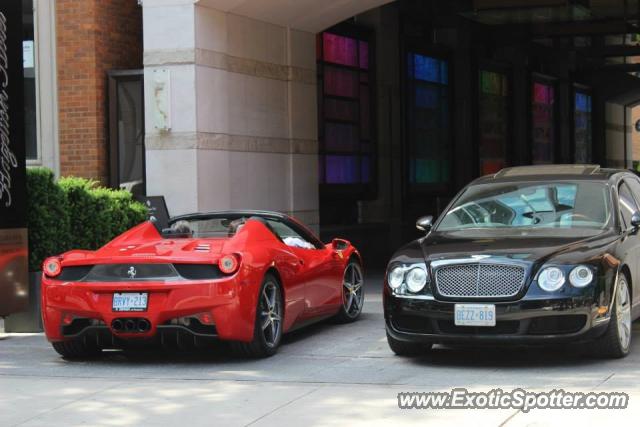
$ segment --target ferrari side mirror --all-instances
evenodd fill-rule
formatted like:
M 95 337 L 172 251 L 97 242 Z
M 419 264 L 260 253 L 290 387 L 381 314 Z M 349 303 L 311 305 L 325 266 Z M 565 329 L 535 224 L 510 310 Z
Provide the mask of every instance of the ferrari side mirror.
M 416 222 L 416 228 L 421 231 L 428 232 L 431 230 L 433 221 L 433 216 L 429 215 L 428 216 L 424 216 L 419 218 Z
M 348 248 L 350 244 L 351 243 L 343 239 L 336 238 L 332 240 L 332 246 L 334 250 L 344 250 Z
M 638 228 L 640 227 L 640 212 L 634 212 L 636 213 L 632 214 L 631 220 L 630 222 L 632 227 L 637 229 Z

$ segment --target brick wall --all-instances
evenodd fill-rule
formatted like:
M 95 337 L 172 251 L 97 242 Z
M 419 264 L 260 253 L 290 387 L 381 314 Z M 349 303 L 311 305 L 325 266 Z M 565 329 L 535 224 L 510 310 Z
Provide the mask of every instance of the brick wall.
M 142 67 L 142 14 L 136 0 L 56 0 L 56 24 L 60 146 L 61 175 L 72 175 L 98 179 L 104 183 L 108 183 L 107 110 L 107 71 L 113 69 L 133 69 Z

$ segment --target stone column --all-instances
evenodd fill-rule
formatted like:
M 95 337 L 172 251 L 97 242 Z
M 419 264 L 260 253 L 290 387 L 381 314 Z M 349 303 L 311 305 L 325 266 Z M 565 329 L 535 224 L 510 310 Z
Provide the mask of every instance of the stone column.
M 317 228 L 318 221 L 317 140 L 315 61 L 315 35 L 213 9 L 189 0 L 145 0 L 143 6 L 146 130 L 146 162 L 148 195 L 165 195 L 171 215 L 190 212 L 240 208 L 284 211 Z M 154 77 L 166 71 L 169 77 L 168 130 L 157 129 L 153 114 L 159 102 Z

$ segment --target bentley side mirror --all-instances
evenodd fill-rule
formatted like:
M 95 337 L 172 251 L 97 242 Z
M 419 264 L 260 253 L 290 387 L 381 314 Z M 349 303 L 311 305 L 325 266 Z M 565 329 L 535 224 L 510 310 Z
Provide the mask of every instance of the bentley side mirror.
M 416 222 L 416 228 L 421 231 L 428 232 L 431 230 L 433 223 L 433 216 L 429 215 L 428 216 L 424 216 L 419 218 Z
M 632 214 L 631 221 L 630 220 L 631 226 L 635 229 L 636 229 L 640 227 L 640 212 L 636 212 Z
M 346 240 L 338 238 L 334 238 L 331 243 L 333 248 L 335 250 L 341 251 L 347 249 L 351 243 Z

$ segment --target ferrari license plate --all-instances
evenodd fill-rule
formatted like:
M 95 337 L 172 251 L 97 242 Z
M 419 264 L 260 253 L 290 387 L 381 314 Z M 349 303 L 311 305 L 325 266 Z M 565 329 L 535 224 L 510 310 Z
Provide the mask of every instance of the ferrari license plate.
M 496 325 L 495 305 L 489 304 L 455 304 L 455 318 L 454 323 L 458 326 L 484 326 L 491 327 Z
M 112 307 L 113 311 L 126 312 L 146 311 L 147 307 L 148 299 L 148 293 L 114 293 Z

